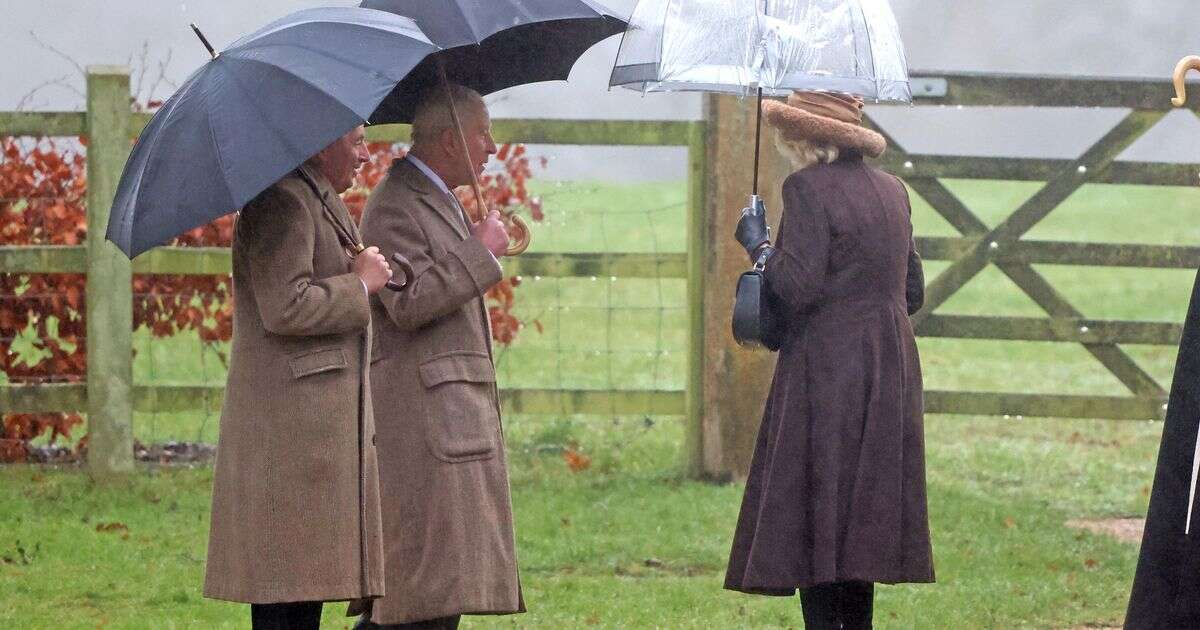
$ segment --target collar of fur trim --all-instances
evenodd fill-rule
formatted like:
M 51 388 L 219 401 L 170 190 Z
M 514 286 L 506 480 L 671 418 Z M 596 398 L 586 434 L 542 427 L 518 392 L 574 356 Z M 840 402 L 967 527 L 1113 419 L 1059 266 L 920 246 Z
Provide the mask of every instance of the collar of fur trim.
M 808 141 L 818 144 L 827 144 L 854 151 L 873 158 L 880 157 L 886 148 L 886 142 L 882 135 L 872 130 L 853 124 L 809 113 L 801 109 L 776 100 L 764 100 L 762 106 L 764 120 L 781 134 L 785 140 Z

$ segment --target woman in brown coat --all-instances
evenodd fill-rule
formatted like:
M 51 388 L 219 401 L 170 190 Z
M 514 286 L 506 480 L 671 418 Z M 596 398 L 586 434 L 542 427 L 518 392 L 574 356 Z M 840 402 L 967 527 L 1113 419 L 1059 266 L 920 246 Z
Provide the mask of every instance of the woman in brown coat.
M 928 526 L 924 466 L 922 388 L 919 359 L 909 315 L 921 307 L 924 276 L 913 243 L 907 190 L 898 179 L 864 163 L 863 156 L 878 157 L 886 146 L 882 136 L 860 126 L 862 102 L 858 98 L 825 93 L 795 93 L 786 102 L 764 102 L 764 119 L 777 130 L 779 145 L 799 169 L 783 182 L 784 207 L 778 243 L 770 246 L 762 216 L 745 216 L 736 235 L 754 259 L 768 252 L 765 270 L 772 308 L 787 325 L 746 488 L 726 578 L 726 588 L 756 594 L 789 596 L 799 590 L 806 628 L 871 628 L 873 583 L 932 582 L 934 578 Z

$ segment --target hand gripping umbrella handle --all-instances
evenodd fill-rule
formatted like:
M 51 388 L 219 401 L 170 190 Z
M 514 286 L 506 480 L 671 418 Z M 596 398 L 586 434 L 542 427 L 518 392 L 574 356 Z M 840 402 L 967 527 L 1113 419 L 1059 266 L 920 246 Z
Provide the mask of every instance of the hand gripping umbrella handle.
M 295 173 L 309 186 L 322 205 L 327 219 L 334 228 L 336 235 L 348 254 L 352 257 L 359 255 L 366 249 L 365 245 L 354 238 L 349 229 L 345 227 L 332 209 L 326 202 L 315 182 L 302 170 L 296 169 Z M 416 277 L 411 263 L 404 257 L 398 253 L 394 253 L 392 259 L 401 269 L 405 275 L 404 282 L 389 280 L 385 283 L 385 287 L 393 291 L 400 291 Z
M 399 283 L 393 274 L 393 279 L 388 280 L 384 285 L 387 289 L 398 292 L 405 288 L 415 275 L 412 267 L 408 260 L 398 253 L 393 253 L 392 260 L 400 267 L 405 276 Z M 362 253 L 366 248 L 361 244 L 356 243 L 348 249 L 347 254 L 353 253 L 352 257 Z
M 1200 56 L 1189 56 L 1182 59 L 1178 64 L 1175 70 L 1173 79 L 1176 93 L 1176 97 L 1171 100 L 1175 107 L 1183 107 L 1187 101 L 1185 78 L 1189 70 L 1200 70 Z

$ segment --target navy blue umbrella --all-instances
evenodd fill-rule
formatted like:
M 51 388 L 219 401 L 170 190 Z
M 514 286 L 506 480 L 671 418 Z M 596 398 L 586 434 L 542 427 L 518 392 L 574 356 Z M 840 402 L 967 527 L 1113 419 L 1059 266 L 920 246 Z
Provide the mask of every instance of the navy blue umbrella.
M 131 258 L 180 234 L 240 208 L 262 191 L 341 136 L 371 118 L 377 107 L 419 62 L 438 49 L 411 20 L 386 12 L 352 7 L 307 9 L 284 17 L 233 43 L 194 73 L 158 111 L 141 134 L 123 171 L 105 235 Z
M 371 118 L 372 123 L 411 123 L 419 99 L 431 87 L 452 82 L 471 88 L 484 95 L 517 85 L 554 80 L 566 80 L 577 59 L 596 42 L 624 31 L 627 22 L 591 0 L 364 0 L 360 6 L 388 11 L 413 19 L 441 50 L 431 55 L 411 72 L 380 105 Z M 507 255 L 521 254 L 529 245 L 529 229 L 518 215 L 511 215 L 517 234 L 517 242 L 508 248 Z M 486 206 L 474 171 L 465 152 L 476 202 L 472 219 L 479 222 Z M 466 145 L 454 104 L 450 102 L 450 111 L 461 142 Z
M 377 109 L 371 119 L 372 123 L 411 123 L 417 100 L 425 88 L 438 85 L 442 67 L 450 81 L 471 88 L 484 95 L 518 85 L 551 80 L 566 80 L 574 64 L 583 53 L 601 40 L 625 31 L 626 21 L 593 0 L 363 0 L 362 7 L 384 10 L 412 18 L 432 42 L 445 50 L 434 54 L 409 74 Z

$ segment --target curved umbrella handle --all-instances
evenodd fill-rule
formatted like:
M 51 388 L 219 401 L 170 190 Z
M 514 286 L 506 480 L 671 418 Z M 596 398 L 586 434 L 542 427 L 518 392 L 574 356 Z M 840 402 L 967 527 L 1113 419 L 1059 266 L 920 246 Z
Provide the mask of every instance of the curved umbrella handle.
M 516 235 L 514 242 L 511 243 L 505 253 L 506 256 L 514 256 L 519 255 L 526 251 L 530 244 L 531 239 L 529 227 L 520 215 L 513 214 L 509 216 L 513 224 Z
M 1185 77 L 1189 70 L 1196 70 L 1200 71 L 1200 56 L 1189 56 L 1182 59 L 1178 64 L 1175 70 L 1173 79 L 1177 97 L 1172 99 L 1172 102 L 1175 107 L 1183 107 L 1186 102 L 1186 92 Z
M 413 282 L 415 278 L 415 271 L 412 265 L 408 259 L 396 251 L 392 254 L 391 259 L 400 269 L 400 271 L 403 275 L 403 279 L 397 279 L 394 275 L 392 280 L 389 280 L 386 286 L 393 291 L 397 291 L 401 290 Z

